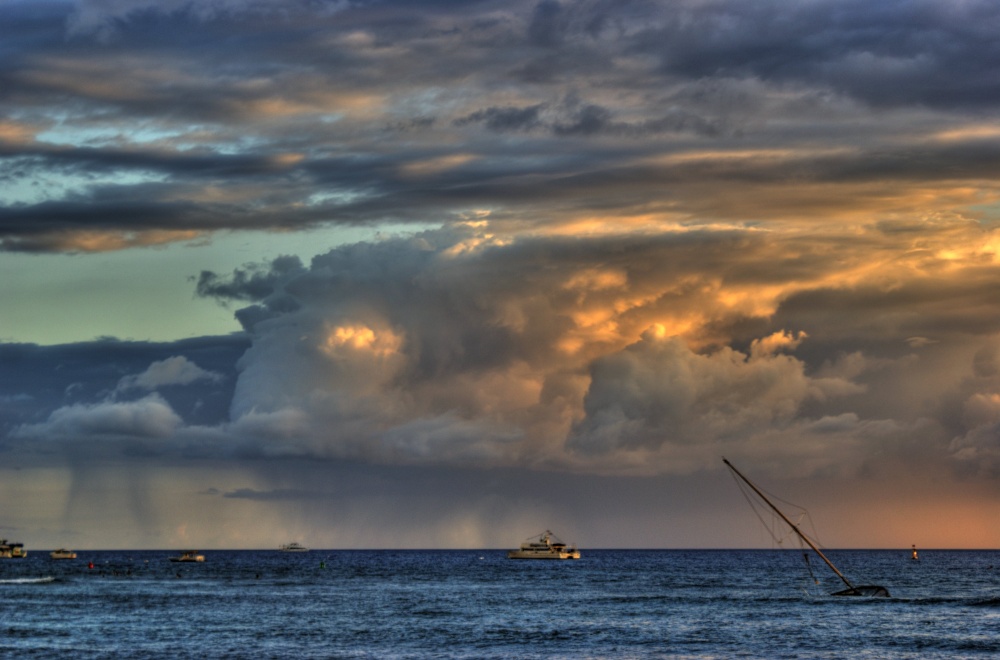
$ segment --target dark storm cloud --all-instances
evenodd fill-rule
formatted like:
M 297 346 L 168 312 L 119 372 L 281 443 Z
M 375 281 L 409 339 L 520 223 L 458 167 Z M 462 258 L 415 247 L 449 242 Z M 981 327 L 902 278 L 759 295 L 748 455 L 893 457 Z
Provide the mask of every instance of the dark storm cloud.
M 199 296 L 212 297 L 222 300 L 257 301 L 265 299 L 275 293 L 280 282 L 287 279 L 291 275 L 303 271 L 303 265 L 297 257 L 287 256 L 277 258 L 268 264 L 250 264 L 243 268 L 235 270 L 231 277 L 221 278 L 218 274 L 204 270 L 198 277 L 196 291 Z
M 537 4 L 534 10 L 531 22 L 528 29 L 528 38 L 532 44 L 544 47 L 551 47 L 556 46 L 561 42 L 565 28 L 565 22 L 563 18 L 563 6 L 556 0 L 543 0 Z
M 814 85 L 818 83 L 875 105 L 923 104 L 946 107 L 995 105 L 1000 87 L 991 72 L 1000 57 L 1000 50 L 991 35 L 1000 24 L 1000 11 L 994 3 L 889 2 L 876 5 L 857 0 L 845 2 L 795 3 L 771 2 L 749 3 L 708 3 L 690 11 L 680 11 L 644 35 L 642 50 L 659 56 L 664 70 L 684 77 L 751 76 L 770 81 Z
M 91 404 L 112 398 L 123 384 L 130 387 L 140 385 L 143 391 L 156 390 L 186 422 L 194 424 L 215 424 L 226 419 L 236 376 L 234 363 L 250 344 L 245 336 L 192 339 L 169 343 L 125 342 L 111 339 L 55 346 L 41 346 L 30 344 L 0 344 L 0 401 L 4 411 L 1 433 L 5 435 L 18 425 L 42 422 L 56 409 L 77 404 Z M 181 368 L 172 379 L 165 377 L 164 370 L 149 372 L 150 365 L 171 364 Z M 142 390 L 122 399 L 137 400 L 146 395 Z M 202 376 L 186 382 L 187 376 Z
M 239 228 L 310 227 L 320 223 L 434 222 L 481 208 L 494 209 L 494 227 L 557 226 L 594 209 L 610 220 L 652 213 L 662 221 L 761 220 L 760 208 L 802 210 L 796 189 L 804 180 L 825 187 L 809 214 L 819 218 L 860 193 L 849 184 L 956 187 L 996 177 L 996 135 L 984 141 L 980 131 L 996 98 L 1000 50 L 994 37 L 1000 13 L 993 3 L 823 2 L 805 4 L 569 1 L 449 3 L 339 2 L 325 4 L 222 0 L 207 3 L 83 2 L 72 4 L 6 3 L 1 11 L 0 177 L 10 192 L 0 208 L 0 241 L 7 249 L 45 251 L 99 250 L 172 240 L 169 233 Z M 761 150 L 785 153 L 780 159 L 725 156 Z M 107 241 L 83 240 L 80 232 L 105 232 Z M 710 186 L 727 186 L 726 195 L 707 195 Z
M 540 122 L 539 115 L 544 108 L 541 104 L 522 108 L 512 107 L 493 107 L 479 110 L 463 118 L 456 120 L 456 124 L 460 125 L 468 123 L 480 122 L 492 130 L 501 131 L 508 131 L 527 130 L 538 126 Z
M 481 123 L 488 129 L 499 132 L 541 129 L 558 136 L 566 136 L 576 134 L 605 134 L 611 136 L 636 138 L 664 133 L 692 132 L 703 135 L 717 135 L 721 129 L 717 124 L 688 111 L 674 110 L 664 116 L 632 124 L 614 121 L 610 110 L 593 104 L 580 108 L 570 101 L 549 117 L 544 116 L 547 106 L 541 104 L 527 107 L 493 107 L 480 110 L 455 121 L 456 125 Z

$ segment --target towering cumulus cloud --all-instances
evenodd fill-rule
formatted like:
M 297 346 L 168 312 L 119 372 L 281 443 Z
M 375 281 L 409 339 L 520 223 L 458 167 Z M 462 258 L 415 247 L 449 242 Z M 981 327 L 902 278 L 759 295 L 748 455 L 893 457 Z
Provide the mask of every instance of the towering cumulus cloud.
M 231 424 L 256 437 L 256 452 L 356 459 L 384 463 L 513 466 L 618 474 L 690 472 L 709 466 L 723 453 L 752 452 L 806 471 L 832 466 L 851 472 L 875 454 L 910 452 L 911 443 L 945 455 L 947 419 L 927 410 L 901 410 L 895 402 L 904 381 L 929 368 L 905 340 L 938 324 L 934 308 L 942 303 L 940 292 L 921 293 L 923 277 L 899 276 L 904 294 L 857 280 L 869 256 L 788 259 L 789 249 L 800 239 L 736 230 L 698 230 L 670 236 L 526 237 L 502 239 L 483 222 L 455 225 L 406 237 L 340 247 L 315 258 L 308 267 L 286 258 L 227 276 L 202 273 L 200 294 L 255 302 L 237 313 L 253 341 L 243 358 L 231 408 Z M 922 319 L 895 320 L 891 305 L 901 295 L 923 297 L 928 310 Z M 966 406 L 974 427 L 992 420 L 990 397 L 976 393 Z M 831 328 L 839 317 L 860 315 L 849 338 Z M 967 349 L 946 341 L 919 349 L 948 356 Z M 926 394 L 942 398 L 957 382 L 926 384 Z M 879 294 L 889 311 L 871 311 L 868 298 Z M 896 394 L 869 391 L 890 383 Z M 979 357 L 977 370 L 985 373 L 987 358 Z M 875 244 L 881 232 L 873 227 L 869 236 Z M 719 258 L 737 248 L 740 258 Z M 841 298 L 840 311 L 829 300 Z

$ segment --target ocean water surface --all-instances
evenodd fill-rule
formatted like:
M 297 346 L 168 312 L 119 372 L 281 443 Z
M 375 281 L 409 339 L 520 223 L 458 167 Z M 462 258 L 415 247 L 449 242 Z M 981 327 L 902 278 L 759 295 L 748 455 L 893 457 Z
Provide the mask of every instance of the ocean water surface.
M 77 560 L 52 561 L 44 551 L 30 551 L 27 560 L 0 560 L 0 653 L 3 657 L 146 658 L 175 657 L 334 658 L 915 658 L 984 658 L 1000 654 L 1000 551 L 922 551 L 920 561 L 911 561 L 908 551 L 828 551 L 830 558 L 856 583 L 881 583 L 891 591 L 889 599 L 829 597 L 843 586 L 814 556 L 807 566 L 798 550 L 585 550 L 578 561 L 509 561 L 502 550 L 450 551 L 204 551 L 204 564 L 169 563 L 170 551 L 79 551 Z

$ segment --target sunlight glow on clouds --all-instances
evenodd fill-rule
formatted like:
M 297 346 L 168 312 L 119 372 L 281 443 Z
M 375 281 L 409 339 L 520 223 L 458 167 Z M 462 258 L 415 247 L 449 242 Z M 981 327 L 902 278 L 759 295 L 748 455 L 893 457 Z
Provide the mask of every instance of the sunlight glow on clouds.
M 774 456 L 800 456 L 807 445 L 814 466 L 824 454 L 844 465 L 860 465 L 868 452 L 862 439 L 881 424 L 892 430 L 918 424 L 918 416 L 897 420 L 848 413 L 842 407 L 868 391 L 866 363 L 859 355 L 814 375 L 794 353 L 813 343 L 836 341 L 827 329 L 810 321 L 808 307 L 785 319 L 796 327 L 813 326 L 815 330 L 784 330 L 748 337 L 745 351 L 716 344 L 720 328 L 749 321 L 726 304 L 713 307 L 705 296 L 726 294 L 696 287 L 677 293 L 673 280 L 679 273 L 691 277 L 703 259 L 679 272 L 673 242 L 626 238 L 615 246 L 596 240 L 519 239 L 505 245 L 487 244 L 456 262 L 448 257 L 456 246 L 491 230 L 458 225 L 408 238 L 344 247 L 319 256 L 306 271 L 287 270 L 246 317 L 255 344 L 244 358 L 232 412 L 235 420 L 248 412 L 280 411 L 296 402 L 308 417 L 315 417 L 315 446 L 324 456 L 363 456 L 382 461 L 401 460 L 403 430 L 434 421 L 435 437 L 450 427 L 448 449 L 438 453 L 415 449 L 405 460 L 463 462 L 473 456 L 505 466 L 543 464 L 569 469 L 616 473 L 686 472 L 709 467 L 721 451 L 738 454 L 743 443 Z M 588 294 L 615 295 L 624 286 L 665 292 L 672 304 L 663 306 L 663 295 L 649 295 L 641 304 L 604 308 L 599 332 L 592 331 L 593 319 L 577 310 L 590 304 Z M 685 297 L 697 302 L 705 317 L 683 336 L 671 333 L 671 316 L 687 322 Z M 762 257 L 787 253 L 787 244 L 773 236 L 757 235 L 757 241 L 740 243 Z M 764 289 L 777 305 L 811 291 L 803 282 L 788 281 L 783 293 Z M 837 260 L 809 264 L 822 282 L 837 280 L 832 274 L 854 262 Z M 699 246 L 684 245 L 708 255 L 731 238 L 705 233 Z M 230 285 L 215 284 L 228 297 L 241 297 L 246 276 L 235 272 Z M 628 255 L 627 264 L 597 272 L 591 265 L 597 258 L 607 261 L 620 252 Z M 800 437 L 786 446 L 774 441 L 791 433 Z M 828 420 L 854 420 L 833 432 Z M 332 361 L 310 359 L 313 350 L 328 355 Z M 755 277 L 768 282 L 773 272 L 764 268 Z M 489 428 L 499 433 L 496 445 L 487 440 Z M 841 289 L 846 293 L 859 285 L 850 279 Z M 590 373 L 586 379 L 568 377 L 583 370 Z M 557 350 L 574 341 L 575 351 Z M 488 271 L 490 279 L 470 277 Z M 750 285 L 745 272 L 739 286 Z
M 447 1 L 79 0 L 64 3 L 0 2 L 0 189 L 0 250 L 9 252 L 1 290 L 11 302 L 0 336 L 0 471 L 0 498 L 42 473 L 52 501 L 66 501 L 63 521 L 41 512 L 49 531 L 113 509 L 156 542 L 206 535 L 220 543 L 262 543 L 256 515 L 283 531 L 323 527 L 327 538 L 382 539 L 360 528 L 374 511 L 414 543 L 452 534 L 492 540 L 490 519 L 517 526 L 549 513 L 614 528 L 626 510 L 635 526 L 663 529 L 646 503 L 652 498 L 697 528 L 699 496 L 711 501 L 721 453 L 772 478 L 819 480 L 831 491 L 913 512 L 907 530 L 918 530 L 920 515 L 904 486 L 925 483 L 976 511 L 990 511 L 1000 467 L 1000 184 L 997 3 L 746 2 L 570 0 Z M 219 303 L 228 324 L 181 324 L 208 303 Z M 543 481 L 602 495 L 584 506 L 585 493 L 555 503 Z M 202 513 L 189 519 L 154 503 L 153 490 Z M 999 538 L 967 529 L 959 545 Z M 133 511 L 108 506 L 124 494 L 136 502 Z M 853 515 L 838 499 L 843 532 Z M 676 505 L 680 484 L 696 492 Z M 677 544 L 660 530 L 650 543 Z

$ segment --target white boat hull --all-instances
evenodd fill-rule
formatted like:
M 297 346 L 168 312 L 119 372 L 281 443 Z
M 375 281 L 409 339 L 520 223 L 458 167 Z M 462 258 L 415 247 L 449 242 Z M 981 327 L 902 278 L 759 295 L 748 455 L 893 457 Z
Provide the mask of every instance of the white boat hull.
M 539 553 L 537 552 L 510 550 L 507 555 L 509 559 L 529 559 L 552 560 L 580 559 L 580 552 L 567 552 L 551 553 L 547 552 Z

